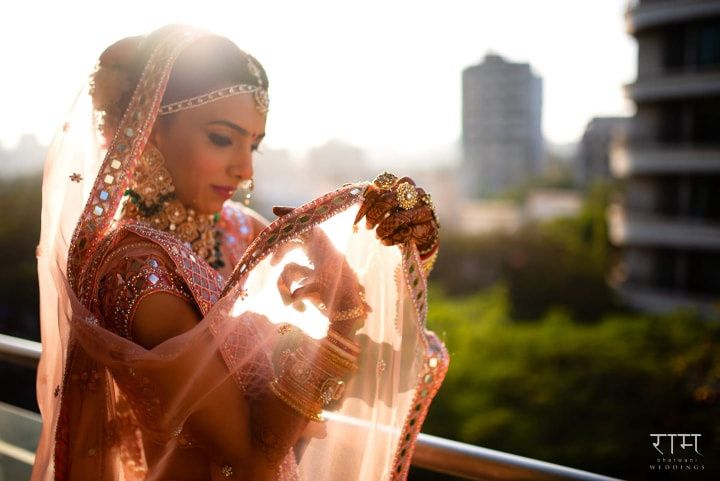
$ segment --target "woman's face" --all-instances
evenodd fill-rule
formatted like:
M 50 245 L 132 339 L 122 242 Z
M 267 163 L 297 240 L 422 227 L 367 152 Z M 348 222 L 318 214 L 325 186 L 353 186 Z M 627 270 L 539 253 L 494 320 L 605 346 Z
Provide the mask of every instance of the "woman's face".
M 178 199 L 184 204 L 203 214 L 212 214 L 220 211 L 224 202 L 234 194 L 240 181 L 253 178 L 252 155 L 265 135 L 266 116 L 257 110 L 252 94 L 239 94 L 160 118 L 151 136 L 151 140 L 163 154 L 166 166 L 172 176 Z

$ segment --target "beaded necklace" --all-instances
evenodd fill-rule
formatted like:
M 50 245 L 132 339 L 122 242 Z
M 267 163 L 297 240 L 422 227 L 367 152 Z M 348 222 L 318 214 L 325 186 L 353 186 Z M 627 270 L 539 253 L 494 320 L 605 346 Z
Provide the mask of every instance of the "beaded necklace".
M 128 199 L 123 205 L 122 218 L 143 220 L 159 230 L 167 231 L 192 248 L 195 253 L 205 259 L 215 269 L 225 266 L 220 248 L 222 236 L 215 226 L 220 214 L 198 214 L 191 208 L 186 207 L 177 197 L 171 177 L 164 164 L 164 160 L 159 150 L 149 143 L 139 162 L 129 186 L 125 193 Z

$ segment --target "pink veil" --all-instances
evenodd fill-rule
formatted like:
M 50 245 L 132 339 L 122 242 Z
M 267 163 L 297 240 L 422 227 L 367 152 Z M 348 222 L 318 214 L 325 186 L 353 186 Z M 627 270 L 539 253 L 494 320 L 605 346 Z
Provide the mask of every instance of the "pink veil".
M 37 254 L 41 296 L 41 333 L 43 348 L 37 379 L 37 396 L 44 423 L 32 475 L 33 481 L 75 479 L 129 480 L 162 479 L 163 464 L 186 448 L 182 434 L 184 422 L 206 403 L 226 401 L 219 393 L 230 379 L 238 391 L 251 398 L 255 381 L 269 370 L 277 371 L 302 334 L 319 340 L 327 335 L 328 320 L 309 303 L 303 311 L 284 305 L 277 288 L 278 276 L 290 262 L 311 267 L 306 251 L 314 247 L 309 231 L 323 232 L 354 270 L 366 291 L 366 300 L 373 310 L 355 335 L 361 349 L 358 372 L 349 380 L 344 398 L 325 411 L 326 423 L 314 426 L 286 455 L 276 478 L 310 480 L 365 480 L 406 479 L 415 440 L 430 404 L 446 373 L 449 356 L 441 342 L 426 327 L 426 282 L 415 245 L 384 247 L 370 229 L 353 230 L 352 222 L 362 200 L 364 183 L 343 186 L 274 221 L 253 241 L 226 282 L 193 269 L 187 260 L 193 252 L 171 242 L 163 246 L 180 270 L 186 268 L 203 315 L 202 321 L 189 331 L 148 350 L 105 329 L 102 321 L 90 308 L 92 291 L 79 278 L 96 268 L 105 237 L 115 226 L 123 195 L 152 129 L 174 61 L 187 45 L 209 34 L 178 26 L 159 43 L 147 63 L 111 145 L 103 149 L 87 87 L 80 94 L 65 124 L 52 144 L 45 167 L 43 185 L 42 232 Z M 143 450 L 142 437 L 155 441 L 153 453 Z M 210 368 L 221 363 L 223 376 L 207 376 Z M 217 299 L 211 287 L 221 285 L 223 294 Z M 279 256 L 279 246 L 296 245 Z

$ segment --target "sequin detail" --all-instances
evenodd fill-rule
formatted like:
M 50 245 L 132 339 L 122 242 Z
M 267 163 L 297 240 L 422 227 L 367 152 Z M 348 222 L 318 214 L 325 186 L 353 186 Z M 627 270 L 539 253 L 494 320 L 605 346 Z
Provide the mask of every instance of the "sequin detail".
M 99 283 L 98 294 L 100 313 L 106 323 L 106 327 L 125 338 L 131 339 L 132 326 L 131 325 L 135 310 L 140 300 L 149 294 L 163 292 L 177 296 L 192 303 L 192 296 L 181 276 L 176 273 L 173 267 L 157 255 L 149 254 L 148 255 L 116 258 L 111 261 L 111 265 L 103 268 L 104 274 Z M 147 244 L 152 248 L 153 244 Z

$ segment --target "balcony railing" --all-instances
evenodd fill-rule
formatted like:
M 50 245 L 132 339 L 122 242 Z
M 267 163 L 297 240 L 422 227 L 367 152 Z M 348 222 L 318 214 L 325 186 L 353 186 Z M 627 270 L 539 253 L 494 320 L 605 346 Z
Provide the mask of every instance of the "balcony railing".
M 680 174 L 699 174 L 720 172 L 720 145 L 706 146 L 686 146 L 679 144 L 670 145 L 650 142 L 644 143 L 632 143 L 617 141 L 610 146 L 610 165 L 612 173 L 619 178 L 623 178 L 631 176 L 675 173 Z
M 413 466 L 465 479 L 495 481 L 507 480 L 524 481 L 536 480 L 540 481 L 561 480 L 612 481 L 613 478 L 546 462 L 471 445 L 425 434 L 420 434 L 412 461 Z M 28 477 L 34 458 L 32 449 L 36 446 L 40 431 L 40 415 L 0 402 L 0 479 L 4 479 L 3 474 L 7 474 L 7 479 L 22 479 Z M 0 358 L 10 362 L 33 366 L 37 364 L 41 351 L 40 343 L 0 334 Z
M 670 218 L 648 212 L 638 212 L 631 210 L 620 204 L 613 204 L 608 208 L 606 217 L 608 222 L 610 240 L 617 246 L 637 246 L 716 250 L 720 249 L 720 225 L 684 218 Z
M 638 79 L 633 83 L 624 86 L 626 96 L 638 103 L 663 101 L 675 99 L 682 99 L 697 98 L 716 95 L 720 93 L 720 73 L 714 72 L 697 72 L 688 71 L 678 74 L 662 75 L 651 78 L 647 77 Z
M 709 2 L 705 0 L 677 0 L 671 1 L 663 0 L 643 1 L 631 0 L 627 3 L 626 14 L 626 27 L 628 33 L 635 34 L 642 30 L 680 22 L 685 22 L 700 18 L 705 18 L 720 13 L 720 2 Z

